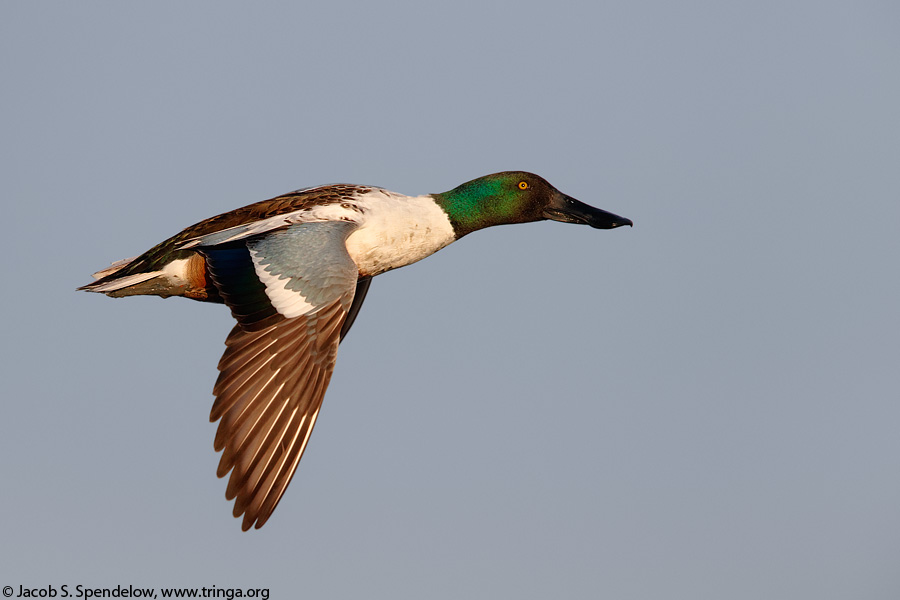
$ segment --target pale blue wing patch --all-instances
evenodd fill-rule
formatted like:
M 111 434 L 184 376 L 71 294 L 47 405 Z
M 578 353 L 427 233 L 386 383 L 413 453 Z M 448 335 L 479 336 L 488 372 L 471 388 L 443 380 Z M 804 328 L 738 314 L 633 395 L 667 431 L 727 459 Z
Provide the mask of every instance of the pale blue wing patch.
M 275 309 L 287 319 L 315 311 L 339 298 L 345 298 L 344 310 L 348 310 L 358 276 L 358 268 L 348 254 L 345 243 L 347 237 L 356 227 L 356 223 L 331 221 L 295 224 L 288 227 L 248 241 L 247 245 L 256 274 L 264 285 L 266 293 Z

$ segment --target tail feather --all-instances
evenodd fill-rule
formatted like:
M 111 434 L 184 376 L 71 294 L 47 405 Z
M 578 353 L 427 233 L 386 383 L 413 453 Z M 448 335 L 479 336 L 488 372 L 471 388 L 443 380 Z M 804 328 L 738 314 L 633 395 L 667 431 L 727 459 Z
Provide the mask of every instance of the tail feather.
M 221 302 L 216 293 L 206 281 L 205 262 L 201 255 L 189 251 L 185 257 L 153 262 L 146 260 L 144 254 L 140 257 L 117 262 L 93 275 L 99 279 L 77 289 L 105 294 L 111 297 L 123 297 L 137 295 L 153 295 L 165 298 L 173 296 L 184 296 L 197 300 L 215 302 Z
M 163 274 L 162 270 L 152 272 L 140 273 L 119 277 L 110 278 L 109 275 L 105 276 L 97 281 L 78 288 L 80 290 L 102 293 L 106 293 L 115 292 L 153 279 Z M 109 274 L 114 275 L 115 271 Z
M 136 257 L 120 260 L 113 263 L 108 267 L 92 274 L 95 279 L 99 280 L 120 270 L 131 263 L 136 260 Z

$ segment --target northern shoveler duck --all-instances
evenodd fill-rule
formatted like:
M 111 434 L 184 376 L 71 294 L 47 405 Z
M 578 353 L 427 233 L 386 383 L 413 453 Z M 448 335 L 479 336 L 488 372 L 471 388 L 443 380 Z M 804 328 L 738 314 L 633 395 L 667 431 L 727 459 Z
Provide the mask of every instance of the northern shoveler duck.
M 196 300 L 227 304 L 237 322 L 225 342 L 227 347 L 219 363 L 210 421 L 220 420 L 213 447 L 222 454 L 217 473 L 220 478 L 231 472 L 225 498 L 235 500 L 234 517 L 243 516 L 242 529 L 261 528 L 272 514 L 294 474 L 309 439 L 335 364 L 338 346 L 354 322 L 374 276 L 419 261 L 473 231 L 496 225 L 552 220 L 607 229 L 633 224 L 630 220 L 590 206 L 561 193 L 540 176 L 525 172 L 503 172 L 472 180 L 444 193 L 410 197 L 376 187 L 338 184 L 300 190 L 212 217 L 188 228 L 132 259 L 117 262 L 94 275 L 97 280 L 78 289 L 119 297 L 134 295 L 181 296 Z

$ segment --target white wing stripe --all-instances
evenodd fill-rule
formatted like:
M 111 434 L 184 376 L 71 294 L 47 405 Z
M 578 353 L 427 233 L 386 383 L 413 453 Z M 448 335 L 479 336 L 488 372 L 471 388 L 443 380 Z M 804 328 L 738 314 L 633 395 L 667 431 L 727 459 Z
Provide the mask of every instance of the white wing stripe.
M 265 291 L 274 308 L 286 318 L 290 318 L 302 315 L 312 311 L 316 307 L 307 301 L 301 292 L 286 289 L 287 283 L 291 281 L 289 277 L 279 277 L 266 270 L 262 263 L 262 258 L 256 250 L 249 248 L 249 250 L 256 274 L 262 283 L 266 286 Z

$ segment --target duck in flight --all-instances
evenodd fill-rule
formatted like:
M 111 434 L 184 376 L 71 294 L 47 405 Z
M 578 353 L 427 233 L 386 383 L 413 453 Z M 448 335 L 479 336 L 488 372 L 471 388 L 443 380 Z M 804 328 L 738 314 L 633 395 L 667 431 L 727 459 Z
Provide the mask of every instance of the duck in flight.
M 228 305 L 237 323 L 226 339 L 226 349 L 220 361 L 210 421 L 220 421 L 213 446 L 222 453 L 217 473 L 220 478 L 231 472 L 225 498 L 235 501 L 233 515 L 243 516 L 242 529 L 261 528 L 271 516 L 291 480 L 311 435 L 335 362 L 339 344 L 353 324 L 374 276 L 421 260 L 471 232 L 496 225 L 533 222 L 547 219 L 607 230 L 633 224 L 631 220 L 590 206 L 561 193 L 540 176 L 525 172 L 503 172 L 472 180 L 444 193 L 410 197 L 376 187 L 338 184 L 300 190 L 200 221 L 135 258 L 120 261 L 93 275 L 97 280 L 78 289 L 119 297 L 138 295 L 177 296 Z

